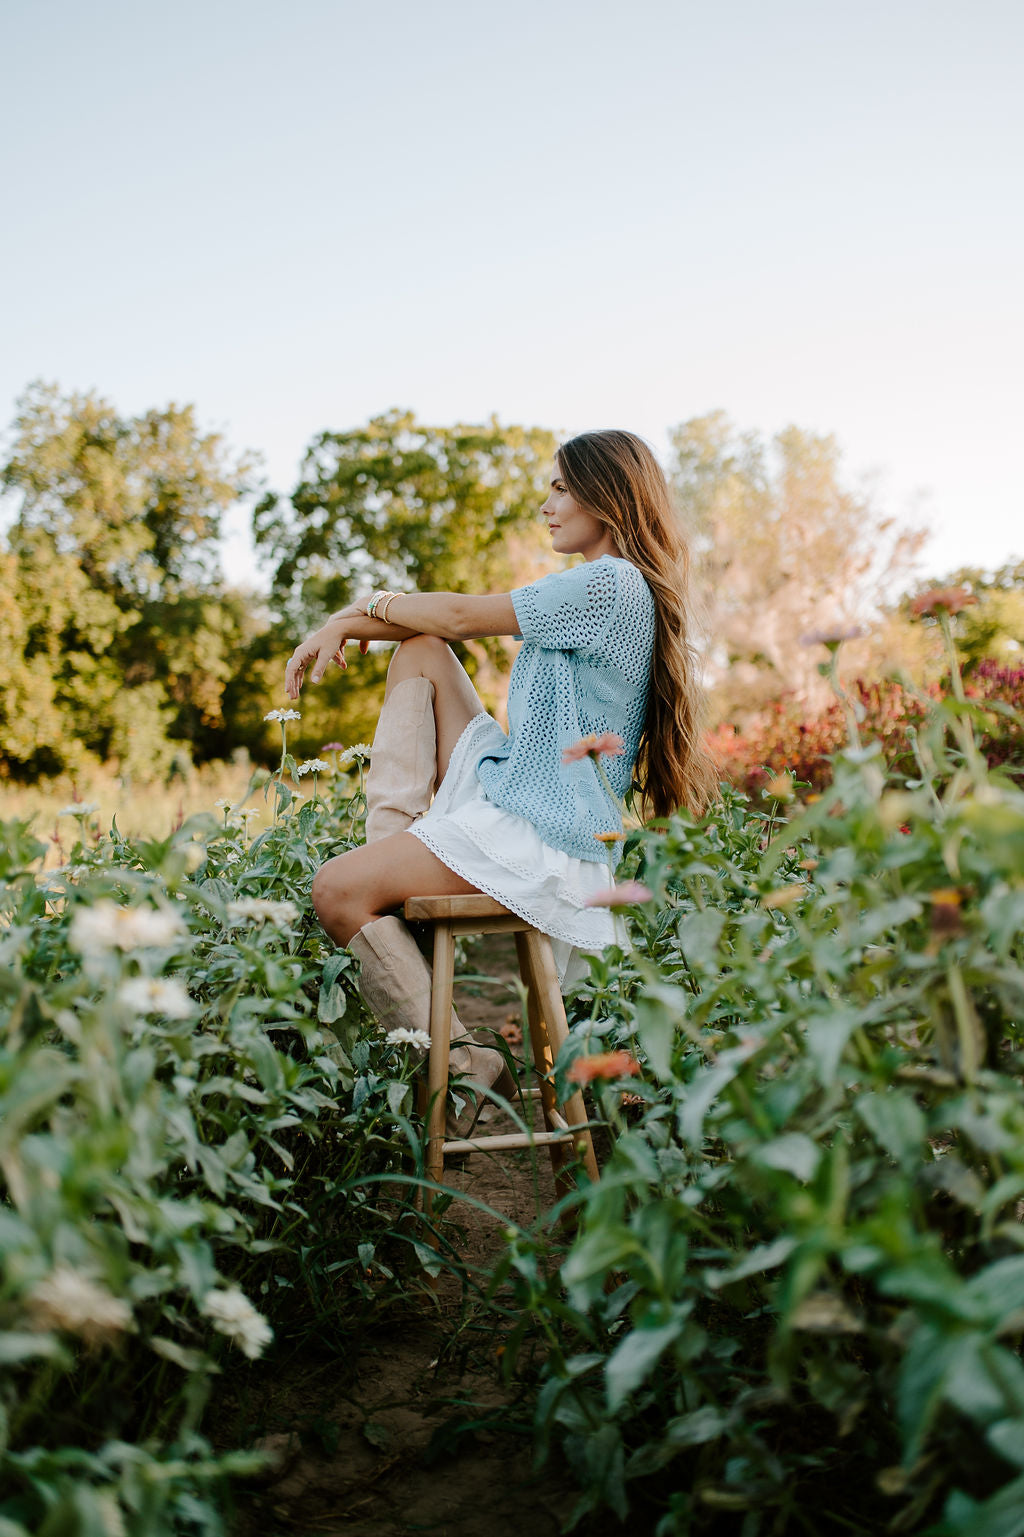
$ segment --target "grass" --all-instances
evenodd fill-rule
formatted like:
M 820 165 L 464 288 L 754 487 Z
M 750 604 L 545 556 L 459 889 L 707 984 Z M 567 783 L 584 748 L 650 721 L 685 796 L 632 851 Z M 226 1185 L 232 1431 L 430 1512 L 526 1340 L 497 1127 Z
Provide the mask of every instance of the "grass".
M 76 821 L 64 811 L 72 805 L 95 807 L 83 820 L 89 832 L 107 831 L 116 813 L 118 830 L 129 836 L 163 837 L 194 813 L 212 810 L 218 800 L 227 800 L 235 807 L 245 798 L 253 767 L 247 755 L 239 755 L 235 761 L 213 762 L 167 782 L 130 780 L 111 770 L 99 770 L 86 779 L 63 776 L 29 785 L 5 785 L 0 796 L 4 816 L 32 820 L 34 834 L 47 842 L 46 869 L 65 863 L 78 836 Z M 252 837 L 272 821 L 272 805 L 256 790 L 247 803 L 259 813 L 249 829 Z

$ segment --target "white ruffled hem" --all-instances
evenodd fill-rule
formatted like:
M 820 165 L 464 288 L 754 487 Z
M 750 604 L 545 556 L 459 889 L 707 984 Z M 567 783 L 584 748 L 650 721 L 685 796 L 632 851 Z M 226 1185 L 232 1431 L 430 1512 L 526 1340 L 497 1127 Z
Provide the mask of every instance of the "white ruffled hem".
M 582 969 L 573 951 L 600 952 L 613 943 L 624 943 L 624 925 L 607 908 L 587 906 L 587 901 L 611 885 L 610 869 L 604 862 L 586 861 L 548 845 L 528 820 L 499 807 L 486 798 L 475 768 L 487 751 L 489 737 L 502 731 L 490 715 L 480 714 L 467 725 L 453 750 L 448 770 L 427 813 L 408 829 L 451 870 L 552 938 L 556 965 L 563 985 Z

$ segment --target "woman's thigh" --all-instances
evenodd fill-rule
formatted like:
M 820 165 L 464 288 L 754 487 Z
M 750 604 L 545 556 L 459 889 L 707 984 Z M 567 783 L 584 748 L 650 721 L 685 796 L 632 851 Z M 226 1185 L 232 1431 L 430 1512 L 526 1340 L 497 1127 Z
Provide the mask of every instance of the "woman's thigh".
M 390 663 L 385 699 L 398 682 L 414 676 L 426 676 L 433 682 L 435 690 L 434 709 L 437 738 L 438 784 L 444 779 L 453 749 L 466 726 L 484 707 L 468 675 L 447 643 L 438 636 L 415 636 L 399 644 Z
M 401 907 L 407 897 L 472 894 L 478 889 L 446 867 L 415 835 L 402 831 L 353 850 L 324 863 L 313 882 L 313 902 L 324 928 L 337 942 L 345 945 L 362 926 Z

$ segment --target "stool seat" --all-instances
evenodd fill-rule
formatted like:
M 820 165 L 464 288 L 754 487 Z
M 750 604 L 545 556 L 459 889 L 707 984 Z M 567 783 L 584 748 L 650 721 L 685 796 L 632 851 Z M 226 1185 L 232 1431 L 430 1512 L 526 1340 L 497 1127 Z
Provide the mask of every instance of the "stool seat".
M 482 894 L 410 898 L 406 901 L 404 911 L 406 920 L 427 921 L 452 918 L 471 918 L 512 917 L 516 916 L 494 899 Z M 531 926 L 524 920 L 520 919 L 525 928 Z
M 427 1176 L 436 1182 L 442 1181 L 445 1155 L 547 1146 L 560 1195 L 568 1188 L 567 1167 L 578 1158 L 593 1181 L 599 1175 L 581 1092 L 577 1089 L 560 1105 L 556 1099 L 553 1071 L 555 1058 L 569 1032 L 550 939 L 493 898 L 477 894 L 411 897 L 403 904 L 405 921 L 433 924 L 433 960 L 427 1090 Z M 540 1098 L 546 1128 L 541 1132 L 528 1131 L 446 1140 L 445 1134 L 456 935 L 512 932 L 515 938 L 520 973 L 525 989 L 534 1068 L 539 1088 L 523 1098 Z

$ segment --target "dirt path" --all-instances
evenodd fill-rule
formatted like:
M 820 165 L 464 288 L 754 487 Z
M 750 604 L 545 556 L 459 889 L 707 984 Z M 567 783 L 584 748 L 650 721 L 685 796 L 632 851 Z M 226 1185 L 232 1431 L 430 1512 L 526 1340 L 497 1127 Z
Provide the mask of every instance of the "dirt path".
M 466 1305 L 459 1282 L 450 1274 L 442 1278 L 435 1308 L 419 1317 L 397 1319 L 357 1340 L 356 1361 L 301 1357 L 284 1364 L 262 1416 L 278 1466 L 268 1480 L 243 1492 L 233 1531 L 240 1537 L 399 1537 L 422 1533 L 443 1537 L 477 1537 L 492 1531 L 504 1537 L 558 1537 L 580 1494 L 563 1466 L 535 1473 L 528 1408 L 515 1406 L 514 1390 L 501 1382 L 493 1314 Z M 450 1212 L 465 1233 L 460 1254 L 471 1275 L 499 1255 L 508 1219 L 527 1225 L 555 1198 L 548 1158 L 513 1152 L 499 1159 L 474 1155 L 463 1170 L 446 1174 L 447 1182 L 500 1214 L 496 1218 L 461 1202 Z M 478 942 L 471 953 L 471 964 L 498 985 L 458 991 L 457 1003 L 463 1022 L 515 1034 L 520 1011 L 512 980 L 517 968 L 508 938 Z M 504 1129 L 497 1111 L 489 1130 Z M 602 1532 L 621 1528 L 604 1518 Z

